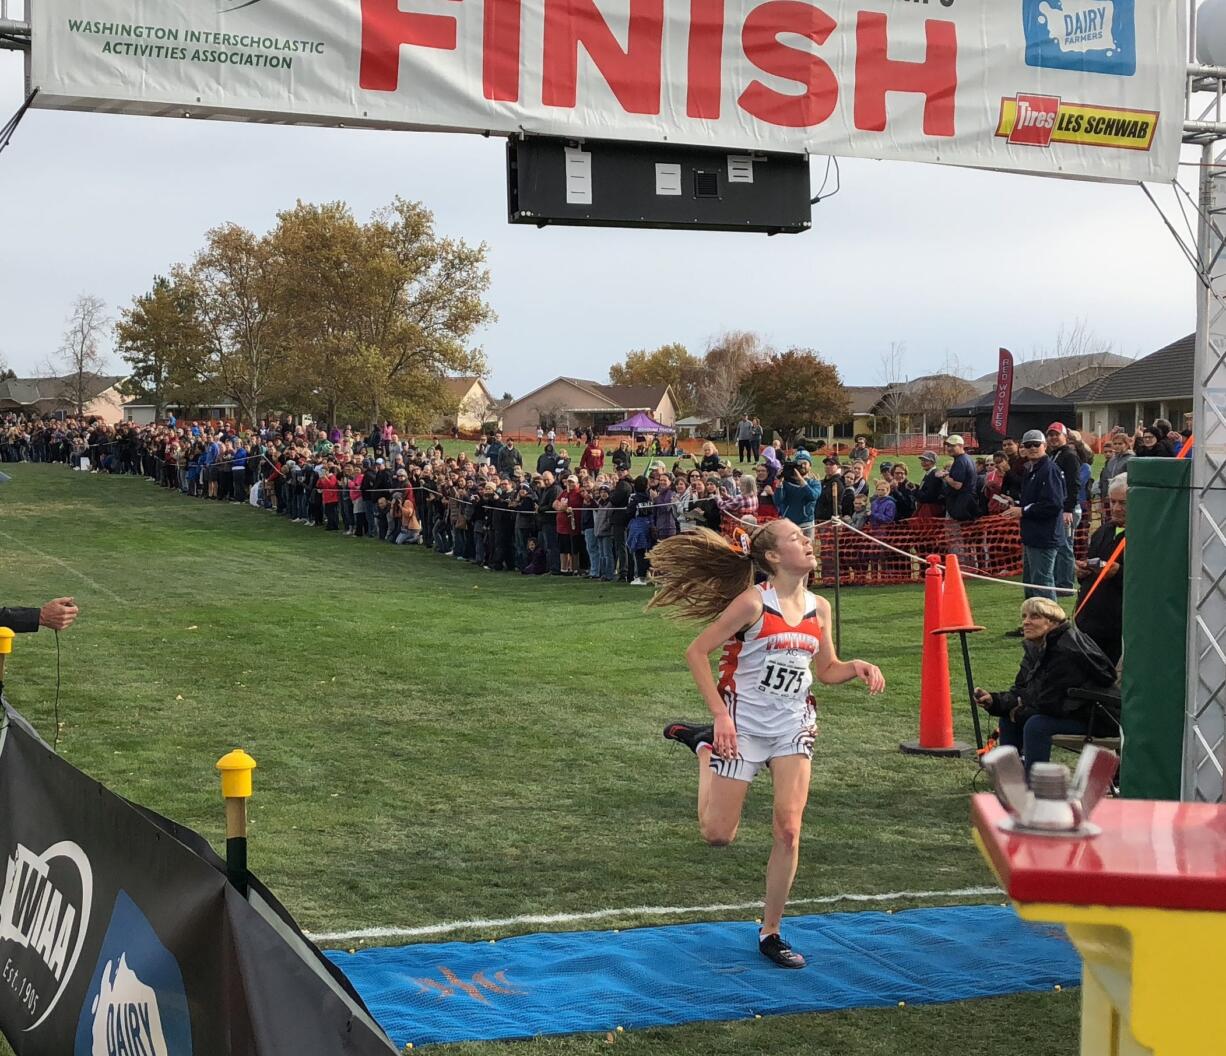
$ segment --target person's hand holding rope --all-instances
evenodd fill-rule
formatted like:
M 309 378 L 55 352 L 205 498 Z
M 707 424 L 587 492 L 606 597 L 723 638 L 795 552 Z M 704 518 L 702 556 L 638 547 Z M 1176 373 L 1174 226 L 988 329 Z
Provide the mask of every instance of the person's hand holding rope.
M 69 596 L 51 600 L 42 606 L 39 612 L 39 625 L 58 631 L 67 629 L 77 618 L 79 611 L 74 599 Z

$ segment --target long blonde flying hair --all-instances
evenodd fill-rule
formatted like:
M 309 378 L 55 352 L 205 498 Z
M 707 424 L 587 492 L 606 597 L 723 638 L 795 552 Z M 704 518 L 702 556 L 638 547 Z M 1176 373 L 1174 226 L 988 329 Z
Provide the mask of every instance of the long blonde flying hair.
M 659 542 L 651 551 L 651 579 L 657 589 L 647 608 L 669 608 L 668 616 L 709 622 L 721 614 L 740 594 L 753 585 L 755 569 L 769 576 L 774 571 L 765 554 L 774 546 L 773 521 L 764 526 L 749 529 L 749 554 L 720 534 L 705 528 L 684 532 Z

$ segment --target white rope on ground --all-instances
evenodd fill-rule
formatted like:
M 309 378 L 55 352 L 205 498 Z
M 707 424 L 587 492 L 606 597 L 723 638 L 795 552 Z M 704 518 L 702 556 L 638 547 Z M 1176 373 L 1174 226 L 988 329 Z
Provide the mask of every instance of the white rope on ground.
M 514 917 L 452 921 L 414 927 L 377 927 L 341 932 L 306 933 L 314 942 L 337 942 L 372 939 L 409 938 L 446 934 L 461 931 L 536 925 L 564 924 L 624 917 L 679 916 L 701 913 L 734 912 L 763 908 L 763 901 L 742 902 L 693 906 L 643 906 L 606 909 L 574 913 L 528 914 Z M 841 893 L 828 896 L 792 899 L 788 903 L 789 907 L 805 905 L 827 905 L 841 903 L 882 903 L 896 901 L 925 901 L 946 898 L 963 898 L 1001 895 L 1001 890 L 993 885 L 940 891 L 899 891 L 875 894 Z
M 77 576 L 97 591 L 114 601 L 124 605 L 128 604 L 126 600 L 63 560 L 36 548 L 18 539 L 6 532 L 0 531 L 0 536 L 8 541 L 60 566 L 67 571 Z

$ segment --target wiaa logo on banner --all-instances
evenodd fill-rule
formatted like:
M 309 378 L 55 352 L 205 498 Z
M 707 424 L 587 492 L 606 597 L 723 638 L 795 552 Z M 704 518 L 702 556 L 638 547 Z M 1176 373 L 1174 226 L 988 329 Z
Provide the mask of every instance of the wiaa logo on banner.
M 1131 77 L 1136 71 L 1135 0 L 1023 0 L 1023 21 L 1026 43 L 1026 63 L 1031 66 Z
M 77 843 L 62 840 L 38 855 L 20 842 L 7 860 L 4 886 L 0 902 L 0 1003 L 16 1002 L 18 1016 L 31 1019 L 22 1031 L 30 1031 L 40 1026 L 54 1011 L 74 973 L 88 929 L 93 893 L 93 874 L 89 858 Z
M 177 960 L 160 940 L 148 920 L 127 893 L 120 890 L 77 1023 L 73 1056 L 192 1056 L 191 1026 L 186 993 Z

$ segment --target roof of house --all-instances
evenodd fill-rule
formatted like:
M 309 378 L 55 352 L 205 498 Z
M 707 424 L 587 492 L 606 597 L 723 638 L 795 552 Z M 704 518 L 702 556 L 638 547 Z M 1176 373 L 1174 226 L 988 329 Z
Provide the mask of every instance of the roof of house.
M 1056 397 L 1029 387 L 1013 389 L 1010 404 L 1011 410 L 1019 411 L 1049 409 L 1053 411 L 1070 409 L 1073 405 L 1072 397 Z M 977 414 L 992 410 L 995 398 L 994 391 L 981 394 L 961 405 L 947 410 L 950 417 L 973 417 Z
M 1079 405 L 1120 403 L 1160 399 L 1186 399 L 1192 397 L 1194 388 L 1195 335 L 1188 335 L 1158 350 L 1074 391 L 1067 399 Z
M 0 382 L 0 401 L 10 401 L 26 407 L 44 401 L 71 402 L 76 399 L 72 392 L 72 384 L 70 378 L 49 377 L 45 378 L 15 378 Z M 91 377 L 86 391 L 90 400 L 124 380 L 123 376 L 96 375 Z
M 614 407 L 629 410 L 642 409 L 655 411 L 669 389 L 669 385 L 614 385 L 570 377 L 562 379 L 590 390 L 610 401 Z
M 874 409 L 886 391 L 886 387 L 880 386 L 844 386 L 845 390 L 850 400 L 851 406 L 851 412 L 853 416 L 872 414 Z
M 1133 362 L 1130 358 L 1109 352 L 1065 356 L 1016 363 L 1013 372 L 1014 386 L 1042 390 L 1076 378 L 1087 371 L 1112 372 Z M 984 392 L 994 390 L 997 375 L 994 371 L 975 379 L 972 383 L 978 391 Z
M 484 383 L 479 376 L 459 376 L 455 377 L 445 377 L 440 380 L 445 390 L 457 399 L 464 399 L 475 384 L 481 384 L 484 388 Z
M 628 386 L 612 385 L 574 377 L 560 376 L 532 390 L 513 401 L 509 406 L 514 406 L 525 402 L 556 383 L 562 381 L 590 394 L 601 402 L 600 406 L 570 408 L 577 411 L 591 411 L 622 410 L 626 411 L 645 410 L 654 413 L 670 389 L 668 385 L 644 386 Z

